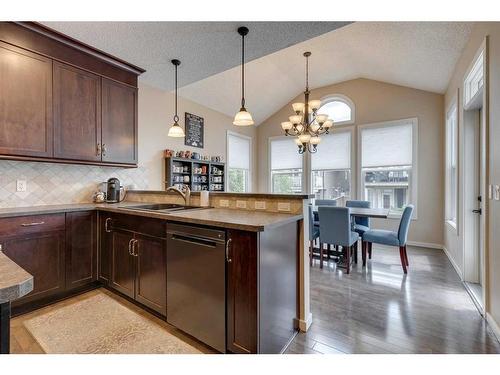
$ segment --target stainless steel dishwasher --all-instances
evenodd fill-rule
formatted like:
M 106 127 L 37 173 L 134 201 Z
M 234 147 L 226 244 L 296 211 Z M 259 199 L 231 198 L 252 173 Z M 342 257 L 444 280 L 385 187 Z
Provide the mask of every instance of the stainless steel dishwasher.
M 187 225 L 167 223 L 167 321 L 171 324 L 221 352 L 226 352 L 226 314 L 225 281 L 225 240 L 226 236 L 224 231 L 210 229 Z

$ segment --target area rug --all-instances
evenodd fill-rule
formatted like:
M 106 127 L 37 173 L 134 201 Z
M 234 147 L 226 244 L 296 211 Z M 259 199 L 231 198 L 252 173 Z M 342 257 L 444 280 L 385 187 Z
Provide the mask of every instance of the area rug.
M 166 329 L 129 309 L 105 294 L 101 293 L 70 305 L 54 310 L 28 320 L 23 323 L 45 352 L 51 354 L 83 354 L 87 353 L 98 354 L 200 354 L 200 351 L 170 333 Z

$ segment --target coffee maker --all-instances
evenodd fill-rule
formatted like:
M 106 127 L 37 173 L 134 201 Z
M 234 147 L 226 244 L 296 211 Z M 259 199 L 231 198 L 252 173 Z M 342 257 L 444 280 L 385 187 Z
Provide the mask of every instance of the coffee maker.
M 120 186 L 120 182 L 119 179 L 115 178 L 110 178 L 107 182 L 106 202 L 109 203 L 116 203 L 120 202 L 123 198 L 122 197 L 123 187 Z

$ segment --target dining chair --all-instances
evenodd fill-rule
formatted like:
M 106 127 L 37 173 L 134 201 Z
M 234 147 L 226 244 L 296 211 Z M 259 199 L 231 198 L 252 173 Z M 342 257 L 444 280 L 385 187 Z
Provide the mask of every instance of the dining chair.
M 353 220 L 353 227 L 356 232 L 360 235 L 361 239 L 364 233 L 370 229 L 370 218 L 366 217 L 355 216 Z M 371 208 L 371 202 L 362 200 L 346 200 L 346 207 L 365 208 Z M 369 259 L 371 259 L 371 251 L 368 254 Z M 362 243 L 362 247 L 366 244 Z
M 359 238 L 359 234 L 351 230 L 350 213 L 350 208 L 346 207 L 320 206 L 318 208 L 320 223 L 320 268 L 323 268 L 323 245 L 326 244 L 340 246 L 344 249 L 347 272 L 349 275 L 350 271 L 351 256 L 354 252 L 354 260 L 357 264 L 357 242 Z
M 364 233 L 362 239 L 363 243 L 362 250 L 363 267 L 366 265 L 366 249 L 368 246 L 368 251 L 371 253 L 373 243 L 399 247 L 402 267 L 405 274 L 407 273 L 407 268 L 409 265 L 406 246 L 408 233 L 412 215 L 414 208 L 413 204 L 405 207 L 405 208 L 401 217 L 400 224 L 397 232 L 394 231 L 371 229 Z M 321 242 L 321 235 L 320 240 Z
M 309 234 L 310 256 L 310 266 L 312 266 L 313 258 L 314 243 L 317 238 L 318 240 L 320 233 L 319 225 L 318 223 L 314 221 L 314 216 L 313 207 L 310 203 L 308 207 L 309 211 L 308 219 L 309 225 Z
M 333 199 L 316 199 L 315 202 L 315 206 L 337 206 L 337 201 Z

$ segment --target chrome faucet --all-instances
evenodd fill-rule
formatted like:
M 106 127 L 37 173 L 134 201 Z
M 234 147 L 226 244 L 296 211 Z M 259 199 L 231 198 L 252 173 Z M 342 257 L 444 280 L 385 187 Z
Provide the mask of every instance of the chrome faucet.
M 168 191 L 172 191 L 180 195 L 184 200 L 185 205 L 187 206 L 191 205 L 190 204 L 191 191 L 189 187 L 190 186 L 184 185 L 183 192 L 179 189 L 175 187 L 169 187 L 165 190 L 168 192 Z

